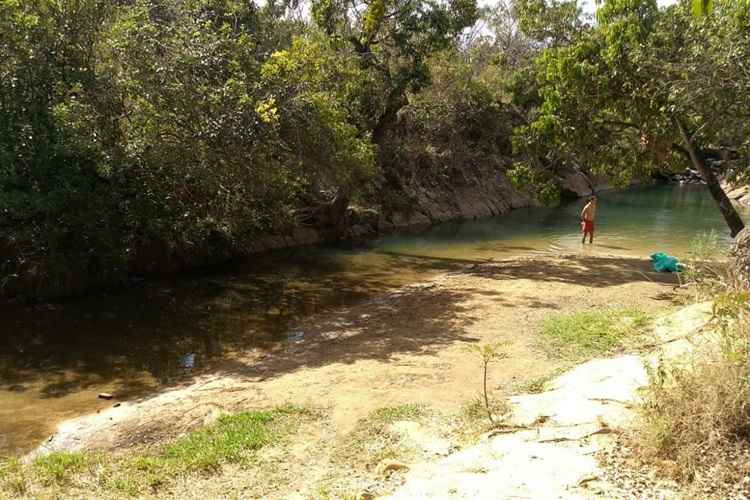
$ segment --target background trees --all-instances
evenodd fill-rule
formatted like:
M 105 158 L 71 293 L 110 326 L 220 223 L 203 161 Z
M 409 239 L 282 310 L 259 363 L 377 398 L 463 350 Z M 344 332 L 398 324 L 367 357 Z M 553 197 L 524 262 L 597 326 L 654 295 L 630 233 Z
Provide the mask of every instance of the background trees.
M 712 160 L 721 161 L 722 172 L 737 175 L 743 172 L 748 160 L 746 132 L 747 75 L 741 62 L 748 59 L 747 8 L 728 3 L 717 7 L 714 16 L 694 18 L 687 3 L 659 10 L 655 1 L 646 0 L 635 2 L 614 0 L 605 3 L 597 12 L 598 26 L 582 32 L 567 45 L 548 49 L 536 61 L 536 77 L 542 102 L 533 122 L 517 130 L 516 143 L 528 158 L 516 168 L 519 178 L 544 184 L 560 165 L 584 165 L 586 170 L 624 183 L 634 176 L 647 176 L 655 171 L 692 165 L 707 183 L 733 235 L 743 228 L 743 223 L 720 187 Z M 542 156 L 553 150 L 559 162 L 541 161 Z

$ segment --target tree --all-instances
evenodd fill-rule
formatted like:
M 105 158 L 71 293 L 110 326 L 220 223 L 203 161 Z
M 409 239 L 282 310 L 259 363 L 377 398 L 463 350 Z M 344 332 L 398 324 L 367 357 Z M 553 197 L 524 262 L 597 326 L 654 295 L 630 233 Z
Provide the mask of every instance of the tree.
M 455 41 L 464 28 L 472 25 L 476 21 L 477 9 L 476 0 L 452 0 L 445 2 L 402 0 L 312 0 L 312 11 L 314 20 L 329 36 L 338 37 L 348 42 L 364 68 L 376 74 L 381 82 L 383 97 L 370 111 L 373 142 L 380 145 L 396 121 L 398 112 L 407 102 L 407 92 L 417 92 L 429 82 L 429 70 L 426 62 L 430 55 L 447 48 Z
M 612 0 L 604 4 L 597 14 L 599 26 L 584 32 L 568 46 L 549 49 L 537 60 L 537 77 L 543 102 L 533 123 L 516 130 L 516 147 L 527 156 L 516 168 L 517 177 L 547 187 L 558 166 L 583 165 L 589 170 L 624 184 L 631 178 L 689 162 L 700 172 L 734 236 L 743 228 L 743 223 L 721 188 L 708 158 L 729 160 L 747 158 L 747 142 L 724 124 L 730 119 L 746 122 L 747 104 L 746 83 L 737 83 L 729 75 L 733 73 L 745 82 L 736 68 L 737 62 L 749 58 L 746 15 L 732 7 L 722 9 L 724 15 L 699 20 L 692 17 L 686 4 L 659 10 L 655 1 Z M 555 151 L 562 161 L 558 165 L 535 161 L 545 151 Z

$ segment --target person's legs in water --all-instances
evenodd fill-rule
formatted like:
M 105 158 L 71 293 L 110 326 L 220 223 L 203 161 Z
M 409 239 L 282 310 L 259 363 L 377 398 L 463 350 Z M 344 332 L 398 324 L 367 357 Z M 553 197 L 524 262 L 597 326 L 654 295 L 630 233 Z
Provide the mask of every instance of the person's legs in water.
M 589 235 L 589 243 L 592 244 L 594 235 L 594 223 L 591 221 L 583 221 L 582 224 L 583 235 L 582 244 L 586 244 L 586 236 Z

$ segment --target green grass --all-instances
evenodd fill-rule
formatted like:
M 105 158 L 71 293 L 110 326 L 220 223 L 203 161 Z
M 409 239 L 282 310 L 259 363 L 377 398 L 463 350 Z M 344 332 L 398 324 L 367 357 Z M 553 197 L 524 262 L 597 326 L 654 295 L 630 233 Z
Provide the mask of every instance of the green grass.
M 131 457 L 125 460 L 120 472 L 110 484 L 113 488 L 129 494 L 139 489 L 134 485 L 140 482 L 152 490 L 162 486 L 175 476 L 193 472 L 209 473 L 219 471 L 223 464 L 232 463 L 243 463 L 250 459 L 255 452 L 283 434 L 289 427 L 294 417 L 307 413 L 306 410 L 292 407 L 284 407 L 266 411 L 252 411 L 222 416 L 215 424 L 191 433 L 166 446 L 158 453 Z
M 514 392 L 525 394 L 538 394 L 546 391 L 550 382 L 570 369 L 570 364 L 567 363 L 563 366 L 559 367 L 544 375 L 524 382 L 514 387 Z
M 400 406 L 380 408 L 372 412 L 365 421 L 370 425 L 387 425 L 400 420 L 414 420 L 423 417 L 426 413 L 426 407 L 415 404 L 405 404 Z
M 0 457 L 0 481 L 4 480 L 12 474 L 16 473 L 21 467 L 21 463 L 19 459 L 14 457 L 4 458 L 6 457 Z
M 5 490 L 16 496 L 21 496 L 27 493 L 28 486 L 28 482 L 21 462 L 18 458 L 12 457 L 10 458 L 0 458 L 0 491 Z
M 568 314 L 554 315 L 545 320 L 542 327 L 542 335 L 546 339 L 548 351 L 557 357 L 577 359 L 607 354 L 619 347 L 628 339 L 641 334 L 651 319 L 649 315 L 637 309 L 602 309 Z
M 38 458 L 29 465 L 24 465 L 17 459 L 0 460 L 0 497 L 3 489 L 16 497 L 26 494 L 28 486 L 35 483 L 54 490 L 55 494 L 59 494 L 75 480 L 77 487 L 92 483 L 106 491 L 117 492 L 134 497 L 140 496 L 146 489 L 154 491 L 166 485 L 176 477 L 192 473 L 210 474 L 219 472 L 223 464 L 249 462 L 257 451 L 268 444 L 279 441 L 296 429 L 303 418 L 313 415 L 311 411 L 291 406 L 262 411 L 249 411 L 220 417 L 216 423 L 188 434 L 170 443 L 153 450 L 144 452 L 129 452 L 119 456 L 93 456 L 83 453 L 57 452 Z
M 183 468 L 189 470 L 205 470 L 216 469 L 224 462 L 235 463 L 241 461 L 247 453 L 257 450 L 269 442 L 272 432 L 269 425 L 277 416 L 274 411 L 256 411 L 222 416 L 215 425 L 193 433 L 167 447 L 163 459 L 177 463 Z
M 75 474 L 84 469 L 91 461 L 91 457 L 85 453 L 77 452 L 56 452 L 43 456 L 36 458 L 32 464 L 35 474 L 43 484 L 59 483 L 65 483 Z

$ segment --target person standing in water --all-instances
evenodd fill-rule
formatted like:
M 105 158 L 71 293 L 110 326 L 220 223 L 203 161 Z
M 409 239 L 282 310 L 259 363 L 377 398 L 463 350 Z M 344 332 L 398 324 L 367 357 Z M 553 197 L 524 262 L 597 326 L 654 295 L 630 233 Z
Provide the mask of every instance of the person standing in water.
M 596 195 L 589 196 L 588 202 L 583 209 L 581 213 L 581 224 L 583 235 L 582 243 L 585 243 L 587 234 L 589 237 L 589 243 L 592 244 L 593 242 L 595 226 L 594 222 L 596 214 L 597 200 Z

